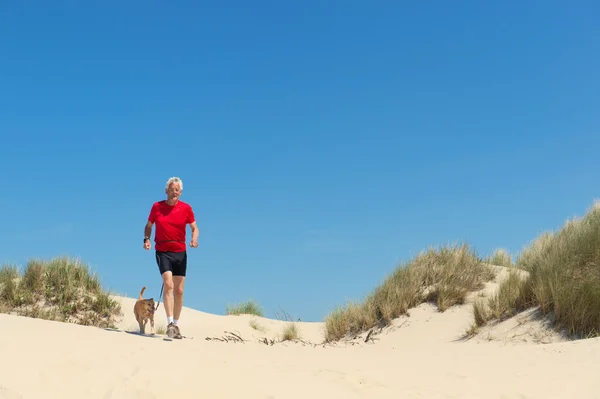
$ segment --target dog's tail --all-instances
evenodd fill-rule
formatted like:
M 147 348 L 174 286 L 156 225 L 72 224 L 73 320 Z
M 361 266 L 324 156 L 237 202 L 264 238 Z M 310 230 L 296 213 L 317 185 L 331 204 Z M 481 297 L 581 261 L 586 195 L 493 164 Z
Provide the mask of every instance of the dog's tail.
M 143 299 L 143 293 L 145 292 L 146 288 L 146 286 L 144 286 L 141 290 L 139 296 L 138 300 L 139 298 L 139 300 Z

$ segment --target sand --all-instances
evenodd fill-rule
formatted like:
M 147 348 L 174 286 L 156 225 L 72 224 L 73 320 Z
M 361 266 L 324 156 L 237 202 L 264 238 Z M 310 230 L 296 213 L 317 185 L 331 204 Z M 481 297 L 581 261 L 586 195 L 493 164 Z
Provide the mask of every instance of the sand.
M 471 303 L 451 308 L 442 314 L 429 304 L 422 304 L 384 329 L 375 331 L 365 343 L 366 334 L 333 344 L 323 344 L 324 323 L 296 322 L 302 340 L 293 342 L 278 342 L 286 322 L 251 316 L 219 316 L 184 307 L 180 330 L 187 338 L 173 341 L 164 335 L 144 336 L 138 334 L 132 310 L 134 298 L 114 297 L 121 302 L 125 317 L 114 330 L 0 314 L 0 398 L 59 398 L 63 399 L 172 398 L 432 398 L 600 398 L 600 390 L 596 367 L 600 358 L 600 339 L 569 341 L 553 332 L 531 312 L 486 329 L 472 339 L 464 339 L 464 333 L 472 324 Z M 158 324 L 166 324 L 162 304 L 156 317 Z M 497 284 L 491 282 L 483 293 L 491 293 Z M 251 328 L 251 323 L 263 330 Z

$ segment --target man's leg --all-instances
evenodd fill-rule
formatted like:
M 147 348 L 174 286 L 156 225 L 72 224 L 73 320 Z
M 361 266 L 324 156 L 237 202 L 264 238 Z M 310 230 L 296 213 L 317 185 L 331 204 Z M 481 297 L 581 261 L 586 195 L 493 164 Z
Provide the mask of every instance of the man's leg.
M 156 251 L 155 255 L 158 267 L 164 284 L 163 291 L 163 302 L 166 314 L 168 319 L 172 319 L 173 315 L 173 282 L 172 278 L 173 270 L 173 261 L 169 254 L 161 251 Z
M 181 313 L 183 305 L 183 298 L 184 288 L 185 276 L 176 275 L 172 277 L 174 288 L 174 305 L 173 310 L 174 320 L 179 320 Z
M 174 310 L 174 299 L 173 301 L 174 283 L 172 273 L 171 271 L 167 271 L 162 274 L 163 284 L 164 284 L 163 297 L 163 301 L 167 318 L 169 322 L 173 316 Z
M 179 319 L 181 315 L 183 304 L 183 299 L 184 287 L 187 265 L 187 254 L 185 251 L 182 253 L 178 253 L 176 262 L 174 262 L 173 269 L 174 297 L 174 319 L 175 327 L 177 331 L 176 338 L 182 338 L 178 324 Z
M 178 330 L 174 323 L 174 319 L 173 315 L 174 311 L 174 301 L 173 297 L 174 287 L 174 280 L 171 270 L 163 274 L 164 291 L 163 300 L 167 317 L 167 329 L 166 333 L 168 337 L 172 338 L 176 338 L 179 334 Z
M 175 263 L 172 254 L 163 252 L 157 252 L 156 257 L 157 261 L 164 285 L 163 288 L 163 301 L 167 319 L 167 336 L 172 338 L 178 335 L 178 331 L 173 322 L 173 310 L 174 304 L 173 293 L 174 289 L 173 276 L 173 268 Z

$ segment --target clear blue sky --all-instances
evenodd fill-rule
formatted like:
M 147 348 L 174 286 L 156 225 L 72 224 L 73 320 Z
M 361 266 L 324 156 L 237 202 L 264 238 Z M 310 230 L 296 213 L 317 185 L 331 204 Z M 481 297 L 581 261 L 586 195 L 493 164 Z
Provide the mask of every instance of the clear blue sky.
M 135 297 L 144 284 L 150 295 L 158 296 L 161 282 L 152 252 L 142 250 L 143 229 L 152 203 L 164 199 L 164 184 L 171 175 L 184 180 L 183 200 L 193 205 L 201 232 L 199 249 L 190 249 L 185 305 L 204 311 L 223 315 L 227 304 L 255 298 L 271 318 L 280 309 L 308 321 L 321 320 L 336 306 L 368 294 L 398 265 L 429 246 L 467 241 L 483 256 L 500 246 L 516 253 L 542 231 L 560 227 L 566 218 L 584 214 L 600 191 L 600 4 L 590 1 L 427 2 L 373 1 L 88 2 L 3 0 L 0 5 L 0 169 L 2 174 L 0 262 L 25 265 L 28 259 L 70 255 L 88 262 L 109 289 Z

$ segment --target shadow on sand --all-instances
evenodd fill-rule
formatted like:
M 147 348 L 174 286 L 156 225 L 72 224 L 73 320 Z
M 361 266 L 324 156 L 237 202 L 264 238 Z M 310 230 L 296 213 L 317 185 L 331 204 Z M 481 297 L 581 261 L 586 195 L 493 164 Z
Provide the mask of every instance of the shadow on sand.
M 163 336 L 157 334 L 151 335 L 153 334 L 143 334 L 137 331 L 128 331 L 120 329 L 110 328 L 104 328 L 105 331 L 113 332 L 124 333 L 141 337 L 155 339 L 161 339 L 161 338 L 166 341 L 173 341 L 173 339 Z
M 140 332 L 136 331 L 128 331 L 120 329 L 110 328 L 102 328 L 106 331 L 113 332 L 124 333 L 141 337 L 155 339 L 161 339 L 164 341 L 178 341 L 181 339 L 173 339 L 166 336 L 161 335 L 157 334 L 151 335 L 153 334 L 141 334 Z M 184 335 L 183 339 L 193 339 L 193 337 L 185 337 Z

